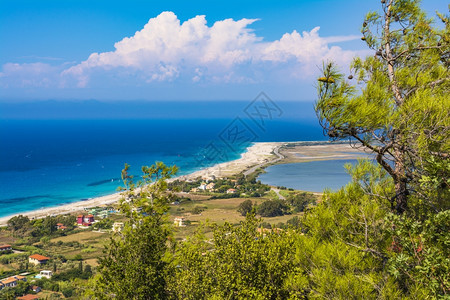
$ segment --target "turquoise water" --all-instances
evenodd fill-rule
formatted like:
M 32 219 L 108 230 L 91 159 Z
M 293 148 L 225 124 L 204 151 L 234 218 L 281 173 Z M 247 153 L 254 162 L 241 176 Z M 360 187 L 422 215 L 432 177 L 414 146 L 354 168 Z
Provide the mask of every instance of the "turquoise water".
M 299 163 L 285 164 L 276 165 L 266 168 L 266 173 L 259 175 L 258 180 L 266 184 L 277 186 L 284 186 L 290 188 L 307 191 L 316 192 L 321 192 L 328 187 L 332 190 L 337 190 L 348 183 L 351 179 L 344 168 L 345 163 L 356 163 L 357 159 L 346 159 L 344 160 L 337 160 L 319 161 Z
M 0 217 L 23 212 L 87 199 L 113 193 L 121 185 L 120 174 L 125 162 L 131 165 L 131 173 L 139 177 L 141 165 L 150 165 L 157 161 L 162 161 L 168 165 L 176 165 L 180 168 L 179 176 L 222 162 L 237 159 L 253 141 L 282 141 L 323 140 L 322 131 L 316 122 L 304 123 L 297 121 L 270 121 L 261 129 L 251 120 L 222 119 L 218 120 L 199 119 L 201 120 L 7 120 L 0 120 Z M 234 136 L 237 122 L 246 123 L 240 127 L 247 130 L 238 137 Z

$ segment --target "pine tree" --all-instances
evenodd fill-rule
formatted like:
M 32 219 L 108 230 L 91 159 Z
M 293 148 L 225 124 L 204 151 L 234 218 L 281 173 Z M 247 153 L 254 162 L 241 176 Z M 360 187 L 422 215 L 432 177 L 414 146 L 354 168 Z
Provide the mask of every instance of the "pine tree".
M 450 37 L 449 33 L 450 25 L 448 16 L 437 14 L 443 26 L 438 27 L 420 11 L 418 0 L 388 0 L 382 1 L 382 13 L 372 12 L 367 15 L 362 27 L 363 39 L 374 54 L 366 59 L 356 58 L 352 64 L 352 73 L 346 78 L 332 62 L 324 65 L 323 76 L 319 78 L 318 89 L 319 98 L 315 107 L 319 120 L 327 135 L 333 139 L 341 139 L 350 138 L 365 149 L 375 154 L 377 162 L 389 173 L 395 183 L 395 194 L 389 197 L 393 210 L 400 214 L 407 210 L 410 195 L 418 193 L 418 187 L 426 181 L 437 183 L 433 186 L 443 192 L 449 189 L 449 163 L 450 137 L 449 128 L 450 102 L 448 97 L 450 84 Z M 436 209 L 449 194 L 431 197 L 425 193 L 422 198 L 430 208 Z M 357 83 L 352 81 L 355 75 Z
M 130 219 L 125 224 L 123 231 L 114 235 L 105 250 L 106 254 L 104 258 L 99 259 L 98 274 L 94 279 L 92 293 L 96 299 L 109 299 L 113 297 L 120 299 L 165 299 L 166 285 L 165 273 L 167 264 L 165 257 L 168 250 L 167 243 L 171 233 L 171 229 L 167 222 L 168 201 L 166 180 L 177 172 L 177 167 L 168 167 L 161 163 L 157 163 L 150 167 L 142 167 L 143 175 L 143 180 L 136 185 L 129 174 L 129 168 L 127 164 L 122 172 L 122 177 L 125 186 L 120 210 Z

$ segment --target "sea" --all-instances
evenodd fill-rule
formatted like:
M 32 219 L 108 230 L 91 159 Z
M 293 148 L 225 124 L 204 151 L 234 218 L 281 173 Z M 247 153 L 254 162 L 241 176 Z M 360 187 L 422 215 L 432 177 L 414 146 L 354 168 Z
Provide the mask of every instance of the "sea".
M 215 164 L 236 159 L 254 142 L 303 141 L 326 140 L 315 118 L 306 119 L 257 117 L 242 113 L 236 117 L 230 114 L 221 118 L 210 118 L 203 116 L 191 116 L 185 118 L 181 115 L 164 118 L 138 119 L 119 119 L 105 118 L 101 119 L 57 118 L 50 116 L 33 119 L 4 117 L 0 119 L 0 217 L 43 208 L 85 200 L 114 193 L 121 184 L 120 175 L 125 163 L 131 165 L 131 172 L 136 179 L 140 178 L 142 166 L 161 161 L 168 165 L 177 165 L 181 176 Z

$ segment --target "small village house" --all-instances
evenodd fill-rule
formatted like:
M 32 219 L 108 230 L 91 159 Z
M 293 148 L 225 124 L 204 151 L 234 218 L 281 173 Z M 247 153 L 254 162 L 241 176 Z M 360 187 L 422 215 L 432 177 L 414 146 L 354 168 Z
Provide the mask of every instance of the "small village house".
M 29 257 L 29 262 L 34 264 L 37 265 L 48 263 L 46 262 L 51 258 L 38 254 L 34 254 L 30 256 Z
M 35 285 L 30 288 L 34 291 L 33 292 L 39 293 L 41 290 L 42 289 L 38 286 Z
M 124 223 L 120 222 L 116 222 L 114 223 L 113 223 L 112 227 L 112 231 L 118 233 L 116 232 L 120 232 L 122 231 L 124 227 Z
M 216 185 L 212 182 L 206 185 L 206 190 L 213 190 L 215 186 Z
M 1 245 L 0 248 L 0 252 L 3 251 L 8 251 L 12 250 L 12 246 L 10 245 Z
M 46 278 L 50 279 L 52 277 L 53 273 L 52 271 L 48 270 L 43 270 L 39 272 L 40 277 L 39 278 L 45 277 Z
M 0 280 L 0 289 L 7 288 L 5 287 L 10 287 L 12 288 L 17 286 L 18 285 L 18 281 L 23 280 L 21 281 L 26 281 L 26 277 L 19 275 L 15 275 L 17 276 L 13 276 Z
M 1 280 L 1 282 L 5 288 L 8 287 L 12 288 L 13 287 L 17 286 L 18 282 L 18 280 L 17 279 L 13 277 L 11 277 Z
M 211 175 L 207 176 L 203 176 L 202 179 L 203 180 L 207 182 L 212 181 L 213 181 L 217 178 L 216 177 L 215 175 Z
M 94 215 L 90 214 L 88 215 L 78 215 L 77 218 L 77 224 L 80 226 L 90 226 L 95 222 Z
M 183 217 L 175 217 L 174 221 L 174 225 L 180 227 L 184 227 L 187 226 L 183 223 L 185 222 L 185 218 Z
M 56 224 L 57 230 L 62 230 L 63 231 L 67 229 L 66 225 L 65 227 L 64 224 L 60 223 L 58 223 Z
M 231 188 L 227 190 L 226 193 L 228 194 L 232 194 L 236 193 L 236 189 Z

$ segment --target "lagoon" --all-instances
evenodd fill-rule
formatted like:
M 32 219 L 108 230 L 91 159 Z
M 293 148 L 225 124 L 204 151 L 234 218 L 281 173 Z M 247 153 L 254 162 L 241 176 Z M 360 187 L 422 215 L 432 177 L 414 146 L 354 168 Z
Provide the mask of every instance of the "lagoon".
M 258 176 L 258 179 L 263 183 L 275 186 L 284 186 L 288 188 L 313 192 L 323 192 L 324 189 L 328 188 L 335 191 L 348 183 L 351 179 L 344 166 L 347 162 L 354 164 L 358 161 L 355 159 L 343 159 L 339 160 L 332 160 L 305 162 L 275 165 L 266 168 L 266 172 Z

